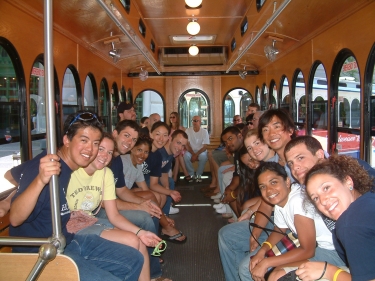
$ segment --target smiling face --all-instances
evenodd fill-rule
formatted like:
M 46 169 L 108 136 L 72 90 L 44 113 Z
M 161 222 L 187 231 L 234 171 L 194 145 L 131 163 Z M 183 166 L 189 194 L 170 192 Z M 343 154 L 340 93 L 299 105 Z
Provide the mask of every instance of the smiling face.
M 317 164 L 320 159 L 324 159 L 324 151 L 321 149 L 318 150 L 314 156 L 306 147 L 305 143 L 301 143 L 296 145 L 289 150 L 285 154 L 286 160 L 289 167 L 293 176 L 297 179 L 299 183 L 304 184 L 305 178 L 308 171 L 316 164 Z
M 336 221 L 341 215 L 349 206 L 355 199 L 353 195 L 355 191 L 349 189 L 353 187 L 353 183 L 352 178 L 348 177 L 342 182 L 336 178 L 328 174 L 316 174 L 309 179 L 306 188 L 308 194 L 313 202 L 320 212 L 321 212 L 326 216 Z
M 111 139 L 107 138 L 103 138 L 101 142 L 100 143 L 98 152 L 97 156 L 94 161 L 89 165 L 96 170 L 100 170 L 107 166 L 111 160 L 113 155 L 114 149 L 114 143 Z
M 137 164 L 140 165 L 146 160 L 149 154 L 150 150 L 148 145 L 144 143 L 140 143 L 142 144 L 136 146 L 131 150 L 131 154 L 130 154 L 133 165 L 136 166 Z
M 244 141 L 245 146 L 249 154 L 252 158 L 257 160 L 260 161 L 265 161 L 272 157 L 273 155 L 272 151 L 268 146 L 268 145 L 261 142 L 257 135 L 253 135 L 251 136 L 246 138 Z
M 258 166 L 259 168 L 260 162 L 256 160 L 255 161 L 252 157 L 251 158 L 249 154 L 242 154 L 240 158 L 241 162 L 251 169 L 253 169 L 253 170 L 257 168 Z
M 291 139 L 293 132 L 292 130 L 286 130 L 283 125 L 281 121 L 277 116 L 273 116 L 268 124 L 263 127 L 262 130 L 262 134 L 263 138 L 267 145 L 271 148 L 276 152 L 282 151 L 286 147 L 285 146 Z
M 267 170 L 259 175 L 258 180 L 258 185 L 264 200 L 271 204 L 281 206 L 279 207 L 284 207 L 288 200 L 288 196 L 290 192 L 290 180 L 288 177 L 286 181 L 282 177 L 273 171 Z
M 97 155 L 102 134 L 100 130 L 92 127 L 85 127 L 78 130 L 71 140 L 69 140 L 66 134 L 63 139 L 64 145 L 64 153 L 67 152 L 68 159 L 64 159 L 67 164 L 72 170 L 76 170 L 80 167 L 86 167 L 94 160 Z
M 174 139 L 170 141 L 169 148 L 171 152 L 175 157 L 179 155 L 185 148 L 187 144 L 188 140 L 185 138 L 184 138 L 182 134 L 178 134 Z
M 151 145 L 157 149 L 159 149 L 163 147 L 167 142 L 169 138 L 168 130 L 164 126 L 160 126 L 154 130 L 150 135 L 153 140 L 153 144 Z
M 133 129 L 133 128 L 129 127 L 125 127 L 124 129 L 119 132 L 116 130 L 113 131 L 113 136 L 115 139 L 117 146 L 117 152 L 121 155 L 123 155 L 130 151 L 134 146 L 137 141 L 138 136 L 138 132 Z

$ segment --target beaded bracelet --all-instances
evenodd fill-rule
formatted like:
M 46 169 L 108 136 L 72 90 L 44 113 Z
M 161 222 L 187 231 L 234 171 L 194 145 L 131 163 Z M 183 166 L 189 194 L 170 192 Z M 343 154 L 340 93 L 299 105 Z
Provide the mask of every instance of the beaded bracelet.
M 326 271 L 327 265 L 327 261 L 325 261 L 325 263 L 323 271 L 321 276 L 317 279 L 315 280 L 319 280 L 322 279 Z
M 136 236 L 138 236 L 138 233 L 142 230 L 144 229 L 140 228 L 136 233 Z
M 232 190 L 230 194 L 233 199 L 235 199 L 238 198 L 233 195 L 233 191 Z

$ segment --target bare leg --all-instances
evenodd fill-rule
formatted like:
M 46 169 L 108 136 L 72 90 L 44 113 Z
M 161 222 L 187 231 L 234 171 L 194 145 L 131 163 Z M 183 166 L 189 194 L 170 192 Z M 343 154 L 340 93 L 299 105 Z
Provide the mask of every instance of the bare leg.
M 170 236 L 173 236 L 179 233 L 179 230 L 174 227 L 174 225 L 171 225 L 168 220 L 166 216 L 163 214 L 161 217 L 159 222 L 162 227 L 162 231 L 165 235 L 166 234 Z M 177 238 L 176 240 L 181 241 L 185 240 L 186 238 L 187 237 L 183 235 L 183 236 Z

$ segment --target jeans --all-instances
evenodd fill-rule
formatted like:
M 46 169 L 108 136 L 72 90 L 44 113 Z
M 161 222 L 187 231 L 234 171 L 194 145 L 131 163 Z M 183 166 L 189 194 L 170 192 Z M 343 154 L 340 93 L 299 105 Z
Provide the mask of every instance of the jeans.
M 197 176 L 201 176 L 203 174 L 205 165 L 208 159 L 207 152 L 207 150 L 199 154 L 198 159 L 198 167 L 196 173 Z M 190 152 L 186 151 L 184 154 L 184 159 L 187 171 L 188 171 L 189 175 L 194 176 L 194 172 L 193 163 L 191 162 L 191 158 L 192 156 Z
M 122 280 L 133 281 L 137 281 L 143 265 L 143 256 L 139 251 L 131 247 L 103 239 L 96 235 L 80 235 L 74 237 L 70 244 L 67 245 L 65 249 L 64 254 L 68 256 L 74 260 L 78 267 L 81 281 L 118 281 Z
M 119 213 L 126 218 L 135 225 L 143 229 L 157 234 L 154 222 L 150 215 L 146 212 L 138 210 L 120 210 Z M 162 273 L 160 263 L 158 257 L 151 256 L 152 251 L 153 253 L 153 248 L 147 247 L 150 259 L 150 270 L 151 278 L 155 278 L 160 277 Z M 106 214 L 105 209 L 101 209 L 96 216 L 102 218 L 108 219 Z
M 226 281 L 241 281 L 239 274 L 240 266 L 244 260 L 247 256 L 254 255 L 258 251 L 259 247 L 251 253 L 249 253 L 250 246 L 249 241 L 251 235 L 249 228 L 249 221 L 244 221 L 238 222 L 231 224 L 229 224 L 223 227 L 219 230 L 218 239 L 218 243 L 220 255 Z M 266 233 L 263 231 L 258 240 L 259 244 L 260 243 L 264 242 L 268 237 Z M 246 269 L 249 273 L 249 258 L 247 261 L 247 267 Z M 269 228 L 273 228 L 273 226 L 270 222 L 266 227 Z

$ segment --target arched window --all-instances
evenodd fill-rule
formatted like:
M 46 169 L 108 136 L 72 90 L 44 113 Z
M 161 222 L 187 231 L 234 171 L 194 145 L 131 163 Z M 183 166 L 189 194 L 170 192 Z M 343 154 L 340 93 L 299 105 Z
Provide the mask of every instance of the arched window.
M 233 122 L 233 116 L 240 115 L 243 120 L 246 116 L 247 107 L 252 101 L 251 94 L 242 88 L 237 88 L 230 91 L 224 96 L 223 105 L 223 128 L 230 126 Z
M 84 110 L 87 110 L 93 112 L 97 112 L 97 89 L 95 79 L 93 75 L 89 73 L 86 77 L 84 87 L 83 98 L 84 96 Z
M 267 84 L 263 84 L 262 90 L 261 103 L 261 110 L 267 110 L 268 108 L 269 101 L 268 98 L 268 89 L 266 85 Z
M 119 94 L 118 89 L 116 82 L 115 81 L 112 85 L 111 92 L 111 119 L 112 131 L 114 130 L 116 125 L 118 121 L 117 112 L 117 107 L 120 102 L 119 98 Z
M 280 85 L 281 92 L 281 96 L 280 100 L 281 100 L 280 108 L 282 108 L 287 111 L 290 112 L 290 96 L 289 83 L 287 77 L 284 76 L 281 81 L 281 87 Z
M 81 109 L 81 90 L 78 72 L 76 70 L 74 66 L 70 65 L 66 70 L 64 75 L 63 82 L 62 92 L 63 118 L 63 122 L 65 121 L 68 115 L 76 112 Z
M 7 39 L 0 37 L 0 119 L 0 152 L 3 157 L 2 162 L 2 168 L 0 171 L 0 177 L 4 178 L 4 173 L 15 165 L 12 156 L 14 153 L 24 161 L 29 159 L 28 152 L 28 129 L 26 119 L 23 123 L 21 119 L 22 113 L 22 108 L 26 108 L 26 97 L 25 77 L 21 60 L 15 48 Z M 5 179 L 0 186 L 0 193 L 14 187 L 14 186 L 7 181 Z M 9 142 L 13 142 L 12 146 L 12 150 L 9 149 Z M 16 160 L 15 162 L 21 163 L 21 161 Z M 27 112 L 25 116 L 29 115 Z
M 310 116 L 311 132 L 312 136 L 313 136 L 319 140 L 324 150 L 327 150 L 328 140 L 327 132 L 328 116 L 328 93 L 327 88 L 328 86 L 326 72 L 324 66 L 318 61 L 313 67 L 311 72 L 313 75 L 310 82 L 311 92 L 311 118 Z
M 161 120 L 164 121 L 165 111 L 164 102 L 162 96 L 157 92 L 153 90 L 143 90 L 135 99 L 136 108 L 137 116 L 137 122 L 139 123 L 141 118 L 145 116 L 149 116 L 154 113 L 158 113 L 161 117 Z
M 364 87 L 365 93 L 364 108 L 370 107 L 370 112 L 365 116 L 363 125 L 364 129 L 365 142 L 364 145 L 365 150 L 364 152 L 365 160 L 369 162 L 373 168 L 375 166 L 375 43 L 370 52 L 365 71 L 365 80 Z
M 103 78 L 100 84 L 99 99 L 98 113 L 104 125 L 104 130 L 110 132 L 111 127 L 110 120 L 110 110 L 109 93 L 108 84 L 105 78 Z
M 202 121 L 201 123 L 201 127 L 207 129 L 210 134 L 210 130 L 211 131 L 210 127 L 211 123 L 209 111 L 209 100 L 207 95 L 203 91 L 196 89 L 191 89 L 184 92 L 180 97 L 178 107 L 179 107 L 179 111 L 181 122 L 183 127 L 188 128 L 192 126 L 191 121 L 192 117 L 196 116 L 200 116 Z
M 30 93 L 29 97 L 30 99 L 31 131 L 31 138 L 33 141 L 31 142 L 33 157 L 34 157 L 43 151 L 46 147 L 47 118 L 46 111 L 46 95 L 45 84 L 44 61 L 43 63 L 44 55 L 39 55 L 35 60 L 31 71 L 30 80 Z M 60 126 L 60 115 L 58 111 L 57 100 L 55 108 L 56 113 L 55 117 L 56 137 L 58 143 L 61 137 Z M 56 71 L 54 71 L 54 91 L 56 96 L 59 97 L 59 86 Z
M 332 149 L 336 149 L 339 154 L 345 154 L 356 158 L 360 158 L 360 130 L 358 127 L 358 121 L 356 121 L 357 128 L 353 127 L 351 114 L 352 114 L 351 106 L 354 100 L 357 100 L 361 104 L 361 84 L 358 66 L 355 58 L 351 51 L 344 49 L 337 56 L 334 63 L 331 80 L 332 80 L 332 100 L 336 101 L 337 110 L 333 114 L 333 123 L 331 129 Z
M 272 80 L 270 84 L 270 94 L 269 101 L 270 99 L 269 108 L 275 109 L 278 108 L 278 104 L 277 89 L 276 85 L 274 80 Z

